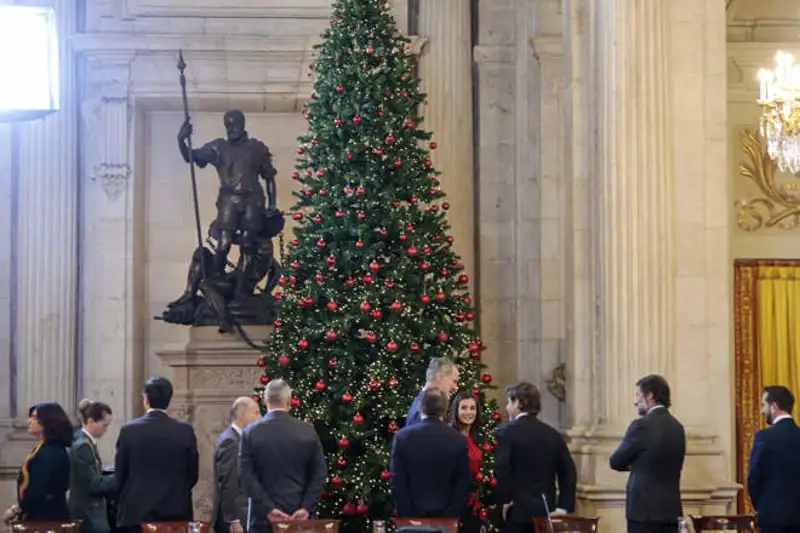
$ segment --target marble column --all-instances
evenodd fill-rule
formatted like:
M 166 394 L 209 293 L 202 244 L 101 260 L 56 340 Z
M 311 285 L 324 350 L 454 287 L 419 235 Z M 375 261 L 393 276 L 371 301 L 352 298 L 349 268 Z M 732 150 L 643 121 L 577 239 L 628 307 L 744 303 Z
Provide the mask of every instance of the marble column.
M 25 418 L 29 405 L 41 401 L 57 401 L 71 414 L 76 406 L 76 357 L 78 234 L 77 220 L 79 189 L 75 65 L 69 38 L 77 28 L 77 3 L 73 0 L 51 0 L 50 4 L 57 11 L 61 94 L 60 110 L 44 119 L 20 125 L 17 183 L 17 206 L 15 243 L 16 273 L 15 286 L 14 355 L 16 363 L 16 413 L 18 418 Z
M 668 0 L 597 0 L 597 95 L 597 204 L 596 283 L 599 336 L 597 349 L 602 373 L 599 408 L 599 424 L 614 427 L 625 426 L 631 420 L 633 385 L 638 378 L 649 373 L 660 373 L 668 379 L 673 373 L 674 311 L 673 178 L 672 165 L 668 28 Z
M 424 128 L 432 133 L 437 146 L 432 152 L 432 161 L 441 174 L 440 179 L 451 207 L 448 213 L 448 219 L 455 242 L 454 249 L 460 255 L 470 276 L 475 273 L 475 198 L 474 194 L 472 56 L 471 2 L 463 0 L 421 0 L 419 4 L 418 33 L 425 42 L 419 68 L 423 91 L 427 94 L 427 104 L 424 108 Z

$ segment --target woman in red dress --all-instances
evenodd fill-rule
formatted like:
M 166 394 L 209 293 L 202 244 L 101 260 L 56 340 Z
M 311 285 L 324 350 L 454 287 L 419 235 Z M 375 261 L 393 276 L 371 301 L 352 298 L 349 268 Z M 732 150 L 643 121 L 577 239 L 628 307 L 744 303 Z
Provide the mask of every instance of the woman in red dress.
M 480 472 L 482 465 L 482 452 L 480 446 L 484 443 L 479 433 L 480 423 L 480 417 L 477 400 L 474 396 L 468 393 L 461 393 L 455 397 L 451 406 L 450 417 L 451 425 L 467 438 L 470 462 L 470 470 L 473 481 Z M 469 497 L 467 509 L 460 519 L 462 533 L 480 533 L 484 528 L 483 520 L 479 517 L 480 505 L 478 486 L 476 480 Z

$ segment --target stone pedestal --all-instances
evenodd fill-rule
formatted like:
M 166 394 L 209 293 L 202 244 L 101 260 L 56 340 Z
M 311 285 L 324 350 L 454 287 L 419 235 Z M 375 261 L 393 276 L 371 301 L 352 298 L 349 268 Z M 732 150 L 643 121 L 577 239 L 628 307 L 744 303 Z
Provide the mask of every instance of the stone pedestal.
M 229 410 L 236 397 L 251 395 L 254 387 L 258 385 L 261 371 L 256 362 L 260 353 L 237 336 L 220 334 L 216 327 L 192 327 L 190 333 L 190 340 L 183 350 L 157 352 L 157 356 L 170 368 L 174 394 L 170 409 L 171 415 L 193 424 L 197 437 L 200 460 L 199 481 L 193 493 L 196 519 L 210 520 L 213 500 L 213 455 L 218 435 L 229 425 Z M 272 327 L 245 327 L 245 332 L 256 345 L 260 345 L 271 333 Z

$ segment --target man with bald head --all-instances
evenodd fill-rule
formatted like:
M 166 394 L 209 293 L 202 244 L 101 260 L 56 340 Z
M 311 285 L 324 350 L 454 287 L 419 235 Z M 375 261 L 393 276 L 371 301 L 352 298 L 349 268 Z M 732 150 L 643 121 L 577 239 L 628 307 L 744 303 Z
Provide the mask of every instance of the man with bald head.
M 251 397 L 241 397 L 236 399 L 231 408 L 230 415 L 231 423 L 220 436 L 214 453 L 214 473 L 215 493 L 212 514 L 212 523 L 216 533 L 243 533 L 247 525 L 247 496 L 240 482 L 238 467 L 238 453 L 241 434 L 246 427 L 259 419 L 261 415 L 258 404 Z

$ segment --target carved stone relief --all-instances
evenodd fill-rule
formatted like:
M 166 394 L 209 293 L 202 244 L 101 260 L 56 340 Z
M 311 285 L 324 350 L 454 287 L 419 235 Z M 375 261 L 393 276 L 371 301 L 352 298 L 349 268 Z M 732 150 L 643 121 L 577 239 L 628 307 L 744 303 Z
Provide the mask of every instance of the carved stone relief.
M 114 201 L 126 190 L 131 172 L 128 160 L 128 97 L 103 97 L 88 98 L 81 107 L 83 121 L 85 126 L 84 145 L 87 158 L 87 169 L 90 180 L 100 183 L 109 200 Z

